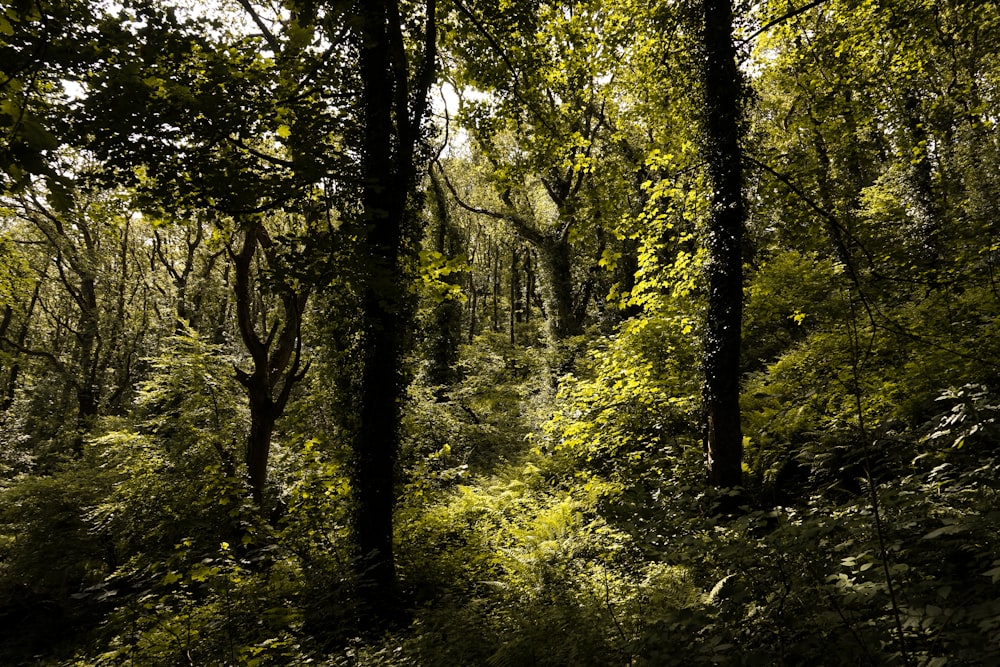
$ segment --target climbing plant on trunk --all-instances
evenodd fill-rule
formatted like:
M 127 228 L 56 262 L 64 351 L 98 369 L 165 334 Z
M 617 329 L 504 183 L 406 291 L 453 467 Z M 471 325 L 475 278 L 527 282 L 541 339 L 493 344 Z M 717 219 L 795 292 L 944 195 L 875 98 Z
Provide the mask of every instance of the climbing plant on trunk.
M 742 110 L 741 76 L 737 66 L 732 30 L 733 11 L 731 0 L 702 0 L 701 44 L 703 51 L 701 76 L 703 90 L 702 145 L 711 194 L 707 241 L 708 257 L 707 276 L 709 289 L 705 339 L 703 400 L 705 437 L 709 482 L 720 487 L 736 487 L 742 483 L 742 437 L 739 396 L 743 290 L 742 245 L 744 218 L 741 136 Z
M 415 190 L 422 127 L 428 111 L 428 92 L 434 79 L 436 52 L 436 0 L 424 3 L 422 45 L 415 66 L 411 64 L 399 3 L 394 0 L 371 0 L 357 4 L 355 36 L 359 52 L 361 159 L 360 209 L 354 223 L 361 239 L 359 291 L 361 302 L 359 409 L 354 445 L 355 534 L 361 558 L 362 603 L 375 621 L 384 621 L 396 613 L 397 584 L 393 552 L 393 518 L 395 470 L 400 443 L 401 406 L 405 390 L 402 364 L 407 332 L 413 317 L 412 295 L 406 287 L 408 260 L 417 247 L 412 238 L 416 229 Z

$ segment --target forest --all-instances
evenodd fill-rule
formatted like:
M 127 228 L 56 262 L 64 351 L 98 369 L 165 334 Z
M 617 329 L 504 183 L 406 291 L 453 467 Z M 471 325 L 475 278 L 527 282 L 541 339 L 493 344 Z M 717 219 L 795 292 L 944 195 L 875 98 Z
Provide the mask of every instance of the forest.
M 1000 4 L 980 0 L 3 0 L 0 24 L 0 664 L 46 667 L 321 666 L 625 667 L 894 665 L 1000 665 Z

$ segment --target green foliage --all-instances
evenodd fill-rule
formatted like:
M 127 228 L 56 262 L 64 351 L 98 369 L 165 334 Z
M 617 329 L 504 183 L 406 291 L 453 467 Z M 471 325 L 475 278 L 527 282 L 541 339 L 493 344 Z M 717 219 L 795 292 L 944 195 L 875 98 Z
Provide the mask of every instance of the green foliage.
M 89 512 L 107 490 L 111 476 L 88 457 L 81 461 L 65 461 L 47 475 L 24 474 L 5 480 L 0 489 L 0 617 L 6 618 L 0 660 L 16 665 L 28 656 L 39 654 L 55 655 L 72 649 L 71 644 L 80 640 L 81 631 L 95 622 L 94 609 L 77 601 L 76 597 L 83 588 L 100 584 L 115 566 L 114 545 L 107 535 L 94 531 Z M 53 628 L 68 629 L 54 638 Z
M 549 382 L 548 351 L 541 347 L 512 346 L 506 336 L 499 334 L 482 334 L 470 345 L 462 345 L 460 363 L 456 371 L 459 379 L 443 393 L 436 387 L 425 387 L 420 382 L 413 385 L 404 419 L 404 438 L 402 456 L 406 470 L 404 497 L 418 505 L 438 491 L 453 488 L 456 484 L 467 483 L 473 476 L 491 473 L 495 468 L 518 458 L 529 448 L 536 421 L 545 413 L 553 392 Z
M 233 372 L 233 359 L 226 356 L 220 346 L 209 343 L 197 332 L 182 323 L 183 330 L 168 340 L 161 354 L 149 360 L 153 376 L 143 383 L 137 405 L 145 417 L 143 429 L 159 437 L 174 456 L 180 457 L 189 446 L 198 443 L 215 449 L 220 457 L 219 464 L 225 463 L 228 455 L 223 453 L 237 441 L 245 416 L 240 401 L 234 399 L 241 393 Z
M 467 257 L 461 256 L 449 258 L 437 251 L 423 250 L 419 253 L 420 267 L 420 275 L 419 288 L 422 296 L 434 303 L 440 303 L 453 300 L 461 302 L 465 300 L 461 287 L 454 279 L 455 276 L 465 273 L 469 270 Z
M 796 250 L 788 250 L 776 253 L 763 259 L 749 276 L 746 296 L 743 352 L 746 370 L 753 370 L 761 364 L 771 361 L 799 341 L 811 330 L 845 316 L 843 299 L 839 298 L 834 288 L 843 282 L 844 267 L 821 257 L 816 253 L 803 253 Z
M 690 333 L 689 319 L 682 317 L 646 317 L 627 322 L 617 336 L 591 351 L 588 357 L 591 362 L 590 377 L 564 377 L 559 396 L 562 406 L 545 425 L 546 437 L 541 448 L 561 458 L 607 475 L 613 480 L 626 485 L 642 485 L 642 479 L 669 477 L 691 463 L 690 448 L 697 419 L 699 379 L 695 372 L 697 347 Z
M 292 563 L 267 553 L 238 557 L 236 551 L 247 552 L 222 541 L 214 552 L 196 548 L 192 539 L 186 539 L 176 545 L 173 553 L 167 560 L 152 567 L 142 589 L 129 596 L 108 619 L 109 628 L 129 628 L 129 632 L 110 635 L 100 646 L 100 652 L 82 660 L 62 663 L 66 665 L 117 665 L 129 661 L 152 665 L 174 665 L 179 660 L 205 664 L 245 665 L 249 667 L 305 662 L 296 632 L 301 628 L 303 616 L 294 599 L 301 585 L 298 572 Z M 261 569 L 262 557 L 267 559 L 267 567 Z
M 399 194 L 381 174 L 365 174 L 368 106 L 358 101 L 357 3 L 292 3 L 284 14 L 254 3 L 256 17 L 139 3 L 109 18 L 91 4 L 16 2 L 0 13 L 0 261 L 0 627 L 0 663 L 61 665 L 797 665 L 975 665 L 1000 663 L 1000 422 L 1000 178 L 995 112 L 1000 81 L 1000 19 L 994 2 L 763 3 L 737 8 L 749 87 L 742 399 L 745 488 L 723 494 L 705 487 L 700 406 L 709 184 L 699 150 L 696 30 L 685 2 L 439 2 L 443 78 L 460 94 L 457 140 L 441 155 L 450 181 L 436 183 L 435 234 L 418 254 L 411 238 L 404 282 L 373 278 L 373 258 L 396 252 L 380 206 Z M 404 622 L 376 628 L 362 623 L 349 447 L 359 422 L 363 342 L 380 327 L 395 327 L 418 297 L 422 302 L 398 453 L 390 447 L 380 463 L 396 465 L 396 560 Z M 273 435 L 269 473 L 273 513 L 249 504 L 242 458 L 249 414 L 233 368 L 248 367 L 234 316 L 224 231 L 262 214 L 281 228 L 273 272 L 257 265 L 264 289 L 245 304 L 259 323 L 275 315 L 267 289 L 283 279 L 322 295 L 324 305 L 305 314 L 297 349 L 314 362 Z M 423 4 L 403 2 L 402 50 L 417 54 Z M 402 379 L 389 369 L 384 395 L 399 399 Z M 378 253 L 361 252 L 364 239 L 384 238 Z M 361 316 L 376 301 L 386 318 Z M 89 390 L 99 396 L 77 417 Z M 383 187 L 362 204 L 359 191 Z
M 295 604 L 302 622 L 296 637 L 305 645 L 342 643 L 357 630 L 356 584 L 353 565 L 354 553 L 350 539 L 351 486 L 349 472 L 344 464 L 326 451 L 321 442 L 309 440 L 298 451 L 288 447 L 279 449 L 274 474 L 285 491 L 279 500 L 284 511 L 273 535 L 266 531 L 258 539 L 266 548 L 285 555 L 288 567 L 296 573 Z
M 602 491 L 594 486 L 558 493 L 548 492 L 541 469 L 530 461 L 521 468 L 508 469 L 503 477 L 476 480 L 476 486 L 462 485 L 431 506 L 405 512 L 406 539 L 400 545 L 405 581 L 418 590 L 418 600 L 432 592 L 438 601 L 418 610 L 415 635 L 402 644 L 403 656 L 415 656 L 418 664 L 563 665 L 619 664 L 629 655 L 633 624 L 643 623 L 639 611 L 644 603 L 676 609 L 695 604 L 697 599 L 681 568 L 649 568 L 636 577 L 629 573 L 632 551 L 629 538 L 600 519 L 595 510 Z
M 239 528 L 244 512 L 242 483 L 237 476 L 235 448 L 242 433 L 243 410 L 231 363 L 217 347 L 207 344 L 189 328 L 171 339 L 162 355 L 150 360 L 154 375 L 143 383 L 139 397 L 140 419 L 135 430 L 115 430 L 90 441 L 89 452 L 113 478 L 108 493 L 91 513 L 96 529 L 118 543 L 122 553 L 139 555 L 141 563 L 148 552 L 159 553 L 191 534 L 223 539 Z
M 1000 406 L 994 404 L 987 388 L 981 385 L 969 384 L 959 388 L 950 388 L 942 393 L 936 400 L 950 405 L 950 411 L 941 416 L 936 430 L 926 437 L 930 441 L 941 439 L 955 449 L 960 449 L 970 442 L 974 444 L 996 442 L 1000 425 L 997 420 Z
M 107 474 L 95 466 L 67 464 L 64 469 L 51 476 L 37 476 L 25 475 L 7 482 L 2 490 L 3 558 L 2 578 L 7 586 L 13 581 L 32 582 L 33 589 L 64 599 L 77 591 L 79 586 L 101 576 L 108 565 L 107 542 L 91 531 L 86 510 L 96 502 L 107 483 Z

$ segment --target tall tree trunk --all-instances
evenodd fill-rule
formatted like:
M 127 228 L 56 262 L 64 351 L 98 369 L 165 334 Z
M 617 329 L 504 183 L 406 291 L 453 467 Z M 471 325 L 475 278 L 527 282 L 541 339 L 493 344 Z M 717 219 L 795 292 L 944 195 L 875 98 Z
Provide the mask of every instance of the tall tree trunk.
M 717 487 L 736 487 L 742 484 L 742 437 L 739 396 L 741 331 L 743 293 L 742 244 L 744 213 L 742 194 L 741 111 L 741 77 L 737 66 L 732 35 L 732 0 L 702 0 L 702 44 L 704 49 L 701 72 L 704 98 L 703 147 L 712 195 L 707 247 L 709 255 L 707 270 L 709 287 L 704 363 L 703 407 L 705 418 L 705 437 L 709 482 Z
M 411 83 L 398 0 L 366 0 L 358 4 L 362 121 L 362 203 L 363 250 L 366 272 L 361 287 L 362 330 L 358 428 L 355 440 L 355 507 L 354 530 L 361 558 L 358 574 L 364 615 L 375 624 L 391 622 L 399 615 L 397 582 L 393 553 L 393 519 L 395 471 L 400 442 L 401 409 L 405 391 L 402 364 L 404 337 L 411 325 L 413 311 L 406 285 L 407 236 L 416 226 L 410 202 L 415 193 L 416 154 L 421 126 L 427 114 L 427 92 L 433 80 L 436 53 L 435 0 L 427 0 L 423 58 L 416 80 Z
M 82 455 L 85 435 L 90 429 L 99 413 L 101 394 L 101 385 L 99 372 L 102 342 L 100 332 L 99 314 L 95 278 L 81 275 L 78 302 L 80 310 L 77 337 L 79 343 L 80 367 L 76 394 L 78 406 L 77 419 L 77 433 L 73 442 L 74 453 Z
M 512 346 L 516 343 L 516 324 L 523 320 L 521 301 L 521 290 L 519 266 L 519 254 L 518 249 L 515 245 L 511 250 L 510 276 L 509 287 L 509 341 Z
M 10 306 L 6 307 L 2 326 L 0 326 L 0 344 L 14 352 L 13 360 L 7 375 L 2 399 L 0 399 L 0 411 L 6 411 L 13 405 L 18 387 L 18 381 L 21 369 L 20 352 L 25 349 L 30 328 L 31 319 L 39 299 L 42 282 L 40 281 L 35 284 L 31 298 L 25 311 L 19 332 L 12 345 L 7 336 L 7 331 L 11 322 L 14 309 Z
M 938 195 L 935 193 L 933 167 L 928 147 L 929 136 L 920 112 L 920 104 L 915 92 L 911 90 L 905 93 L 903 107 L 907 146 L 911 159 L 910 181 L 913 194 L 914 213 L 917 225 L 916 231 L 922 246 L 917 251 L 917 257 L 932 268 L 936 267 L 940 258 L 939 236 L 940 230 L 937 208 Z
M 383 618 L 396 602 L 396 575 L 393 554 L 393 536 L 394 474 L 399 445 L 400 402 L 402 395 L 400 328 L 397 312 L 403 305 L 395 287 L 402 284 L 400 257 L 403 212 L 395 192 L 392 143 L 395 132 L 391 112 L 395 103 L 386 25 L 388 9 L 386 1 L 367 0 L 361 11 L 364 29 L 360 67 L 364 113 L 363 162 L 364 187 L 363 198 L 367 273 L 362 293 L 363 361 L 359 400 L 360 410 L 356 447 L 356 505 L 355 532 L 361 556 L 362 598 L 371 614 Z
M 245 458 L 247 467 L 247 475 L 251 488 L 252 497 L 257 507 L 264 512 L 264 491 L 266 486 L 270 446 L 278 416 L 269 392 L 264 393 L 264 386 L 248 387 L 251 422 L 246 444 Z
M 492 288 L 492 330 L 495 334 L 500 331 L 500 324 L 499 307 L 501 288 L 501 249 L 499 244 L 490 243 L 490 268 Z
M 523 321 L 527 324 L 531 321 L 532 300 L 535 293 L 535 277 L 534 266 L 532 262 L 532 252 L 526 249 L 525 254 L 524 266 L 526 277 L 525 277 L 524 304 L 524 317 Z

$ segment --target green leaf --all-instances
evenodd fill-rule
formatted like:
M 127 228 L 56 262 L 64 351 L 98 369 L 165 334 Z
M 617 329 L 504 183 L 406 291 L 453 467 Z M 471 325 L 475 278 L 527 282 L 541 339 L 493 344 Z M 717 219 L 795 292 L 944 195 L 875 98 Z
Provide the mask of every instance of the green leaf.
M 176 572 L 171 571 L 167 573 L 164 577 L 161 582 L 164 585 L 169 585 L 178 581 L 182 580 L 182 575 Z
M 950 535 L 960 533 L 966 531 L 967 527 L 961 524 L 957 524 L 953 525 L 947 525 L 937 529 L 923 536 L 923 539 L 934 539 L 946 535 Z

